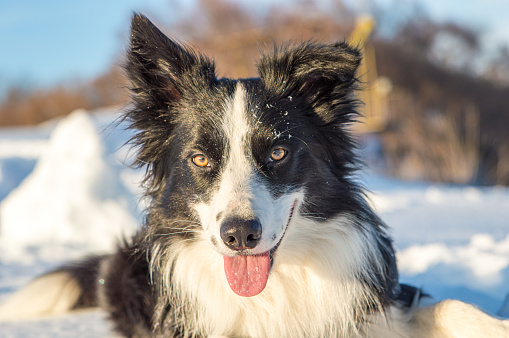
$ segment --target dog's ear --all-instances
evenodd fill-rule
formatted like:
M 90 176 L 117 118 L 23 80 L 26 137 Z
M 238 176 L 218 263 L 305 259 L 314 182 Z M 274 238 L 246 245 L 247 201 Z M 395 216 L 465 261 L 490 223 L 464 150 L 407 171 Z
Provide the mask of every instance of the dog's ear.
M 130 129 L 134 129 L 136 133 L 129 142 L 138 149 L 134 165 L 141 166 L 147 165 L 147 173 L 145 181 L 149 191 L 155 191 L 160 187 L 167 169 L 167 163 L 171 150 L 169 145 L 172 138 L 176 137 L 173 132 L 179 112 L 178 106 L 182 102 L 185 93 L 190 93 L 195 95 L 205 88 L 210 87 L 217 81 L 214 70 L 214 65 L 211 60 L 173 41 L 166 36 L 145 17 L 136 13 L 132 19 L 130 47 L 128 51 L 125 69 L 131 81 L 131 91 L 133 95 L 133 105 L 126 113 L 123 118 L 130 123 Z
M 337 117 L 335 113 L 340 105 L 345 107 L 345 103 L 353 103 L 352 91 L 356 88 L 356 72 L 361 60 L 360 51 L 345 43 L 324 44 L 312 43 L 305 43 L 292 48 L 275 49 L 274 54 L 262 56 L 258 68 L 260 76 L 265 88 L 281 96 L 303 96 L 326 123 Z
M 339 177 L 343 177 L 354 170 L 358 165 L 354 151 L 356 144 L 355 139 L 350 134 L 349 125 L 357 120 L 358 116 L 357 105 L 358 101 L 355 97 L 354 90 L 358 87 L 356 73 L 361 60 L 361 53 L 355 48 L 345 43 L 324 44 L 312 43 L 304 43 L 292 48 L 275 49 L 274 54 L 262 56 L 258 68 L 261 80 L 266 90 L 273 95 L 292 102 L 296 108 L 304 109 L 309 104 L 310 110 L 305 110 L 310 122 L 319 128 L 320 132 L 314 136 L 319 138 L 325 152 L 327 163 L 334 163 L 329 167 Z
M 216 80 L 214 63 L 209 59 L 173 41 L 164 34 L 149 20 L 143 15 L 135 14 L 132 20 L 130 48 L 127 57 L 127 63 L 125 67 L 132 84 L 132 90 L 136 97 L 146 98 L 161 104 L 172 105 L 181 98 L 185 85 L 189 86 L 199 81 L 210 84 Z

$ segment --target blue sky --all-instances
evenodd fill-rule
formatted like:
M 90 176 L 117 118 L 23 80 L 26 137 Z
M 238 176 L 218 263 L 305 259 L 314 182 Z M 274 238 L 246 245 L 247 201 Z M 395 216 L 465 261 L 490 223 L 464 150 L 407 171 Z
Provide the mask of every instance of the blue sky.
M 107 69 L 121 53 L 128 35 L 129 21 L 134 9 L 148 13 L 171 12 L 169 0 L 93 0 L 81 1 L 59 0 L 1 0 L 0 8 L 0 90 L 9 84 L 36 85 L 54 84 L 63 81 L 92 78 Z
M 82 1 L 60 0 L 1 0 L 0 8 L 0 94 L 11 84 L 30 86 L 45 85 L 65 82 L 69 83 L 76 79 L 84 79 L 93 78 L 108 68 L 122 52 L 128 35 L 129 20 L 133 11 L 140 11 L 157 20 L 168 22 L 177 17 L 178 13 L 196 1 L 174 0 L 93 0 Z M 509 0 L 417 0 L 426 12 L 439 20 L 453 20 L 470 25 L 482 32 L 487 42 L 492 43 L 504 42 L 509 45 Z M 404 16 L 404 8 L 408 8 L 409 0 L 345 0 L 361 10 L 369 10 L 373 1 L 396 12 L 401 11 Z M 271 2 L 269 0 L 256 2 L 259 7 Z M 291 5 L 292 0 L 285 0 L 285 5 Z

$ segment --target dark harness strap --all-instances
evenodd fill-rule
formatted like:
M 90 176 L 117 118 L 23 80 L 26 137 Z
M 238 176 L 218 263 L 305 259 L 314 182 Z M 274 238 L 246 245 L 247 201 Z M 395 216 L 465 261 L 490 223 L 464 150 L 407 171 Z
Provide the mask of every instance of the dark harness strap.
M 396 296 L 393 301 L 402 307 L 409 309 L 414 307 L 418 304 L 421 299 L 425 297 L 429 297 L 429 295 L 423 293 L 421 289 L 416 287 L 404 284 L 399 284 L 399 292 L 397 292 Z

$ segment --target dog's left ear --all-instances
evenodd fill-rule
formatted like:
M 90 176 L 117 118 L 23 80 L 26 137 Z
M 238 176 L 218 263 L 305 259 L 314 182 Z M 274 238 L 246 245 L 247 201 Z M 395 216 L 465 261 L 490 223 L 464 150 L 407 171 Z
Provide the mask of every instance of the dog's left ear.
M 361 55 L 359 51 L 345 43 L 324 44 L 312 43 L 305 43 L 292 48 L 276 49 L 273 55 L 266 55 L 262 57 L 258 67 L 260 77 L 266 89 L 282 96 L 302 96 L 309 102 L 325 122 L 334 118 L 333 113 L 336 107 L 349 102 L 353 102 L 351 93 L 356 88 L 356 72 L 361 60 Z

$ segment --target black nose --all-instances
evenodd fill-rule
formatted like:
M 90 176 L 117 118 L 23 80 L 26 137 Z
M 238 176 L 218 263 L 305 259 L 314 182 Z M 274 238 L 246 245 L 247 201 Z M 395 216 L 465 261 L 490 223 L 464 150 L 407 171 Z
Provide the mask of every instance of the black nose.
M 233 218 L 229 219 L 226 219 L 221 226 L 220 233 L 223 241 L 227 247 L 233 250 L 252 249 L 258 244 L 261 238 L 262 230 L 261 223 L 256 219 L 250 220 L 246 220 L 238 218 Z

